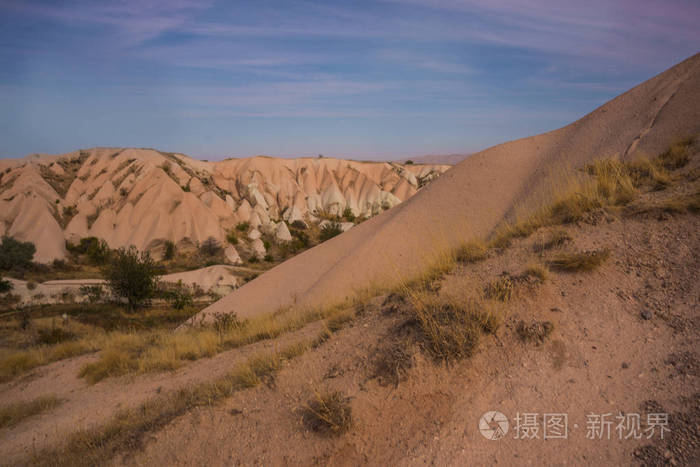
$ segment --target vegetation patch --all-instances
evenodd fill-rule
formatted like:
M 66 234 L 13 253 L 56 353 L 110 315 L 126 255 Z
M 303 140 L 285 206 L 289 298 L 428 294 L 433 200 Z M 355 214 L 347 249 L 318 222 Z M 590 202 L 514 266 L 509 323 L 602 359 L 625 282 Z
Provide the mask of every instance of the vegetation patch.
M 505 276 L 487 284 L 484 288 L 484 294 L 485 298 L 490 299 L 498 300 L 502 302 L 506 302 L 510 300 L 514 288 L 512 280 L 509 277 Z
M 586 272 L 595 270 L 605 262 L 609 258 L 610 254 L 608 248 L 603 250 L 580 252 L 563 253 L 555 256 L 547 262 L 548 266 L 552 269 L 564 272 Z
M 527 277 L 533 277 L 541 282 L 545 282 L 548 277 L 548 273 L 547 268 L 539 264 L 531 264 L 524 270 L 523 275 Z
M 315 391 L 314 398 L 307 403 L 302 413 L 302 419 L 307 428 L 315 432 L 327 435 L 339 435 L 348 431 L 352 424 L 352 411 L 348 399 L 339 391 L 328 392 L 322 394 Z
M 658 156 L 657 161 L 663 167 L 668 170 L 673 170 L 681 168 L 688 164 L 690 161 L 690 147 L 694 142 L 694 138 L 687 138 L 671 145 L 668 149 Z
M 26 402 L 20 402 L 9 405 L 0 406 L 0 428 L 11 428 L 27 418 L 51 410 L 61 404 L 61 400 L 53 396 L 45 396 Z
M 95 465 L 104 464 L 116 454 L 120 452 L 141 448 L 146 435 L 163 427 L 178 417 L 197 407 L 210 406 L 238 391 L 255 386 L 281 369 L 285 362 L 303 353 L 309 347 L 306 341 L 293 345 L 276 354 L 253 357 L 230 373 L 211 381 L 175 391 L 148 401 L 136 408 L 120 410 L 109 422 L 101 426 L 78 431 L 71 435 L 63 446 L 53 449 L 46 449 L 36 454 L 32 460 L 35 464 L 56 466 Z
M 418 340 L 424 350 L 433 356 L 435 360 L 448 362 L 469 357 L 473 354 L 477 347 L 482 333 L 493 334 L 500 325 L 501 320 L 496 308 L 490 303 L 471 300 L 459 304 L 442 301 L 423 295 L 412 297 L 413 310 L 411 320 L 416 324 L 418 331 Z
M 487 255 L 487 247 L 482 241 L 472 241 L 459 246 L 455 252 L 455 259 L 459 262 L 465 264 L 473 263 L 484 260 Z
M 342 233 L 342 228 L 338 222 L 329 222 L 321 227 L 319 237 L 320 242 L 324 242 Z
M 571 236 L 564 230 L 554 230 L 548 234 L 547 238 L 543 240 L 539 240 L 535 242 L 533 246 L 533 250 L 538 253 L 551 249 L 563 246 L 564 245 L 572 240 Z
M 525 342 L 534 343 L 538 345 L 543 343 L 548 337 L 554 329 L 553 323 L 549 321 L 533 321 L 529 324 L 522 320 L 517 324 L 516 331 L 519 337 Z
M 379 383 L 383 385 L 392 385 L 396 387 L 407 378 L 408 373 L 414 364 L 414 355 L 403 345 L 399 343 L 387 346 L 380 351 L 375 363 L 375 367 L 373 376 L 378 379 Z
M 673 145 L 666 151 L 652 159 L 640 159 L 630 162 L 623 162 L 614 158 L 598 160 L 586 166 L 582 176 L 572 178 L 566 187 L 555 197 L 553 202 L 528 215 L 526 219 L 513 224 L 505 223 L 499 227 L 490 240 L 489 246 L 496 248 L 507 248 L 513 238 L 522 238 L 527 237 L 540 227 L 585 221 L 591 212 L 609 206 L 619 206 L 629 204 L 638 196 L 640 188 L 648 186 L 655 190 L 667 188 L 673 180 L 670 171 L 676 170 L 688 164 L 691 154 L 689 148 L 693 143 L 693 139 L 687 139 Z

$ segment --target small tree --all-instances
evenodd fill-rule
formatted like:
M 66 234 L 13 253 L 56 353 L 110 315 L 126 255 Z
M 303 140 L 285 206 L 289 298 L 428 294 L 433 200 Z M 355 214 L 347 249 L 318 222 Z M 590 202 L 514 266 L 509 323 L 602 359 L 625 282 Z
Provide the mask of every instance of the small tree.
M 213 237 L 208 237 L 200 246 L 200 251 L 203 255 L 212 257 L 218 255 L 222 250 L 220 243 Z
M 103 267 L 102 272 L 108 286 L 115 296 L 126 299 L 129 309 L 133 310 L 143 306 L 154 296 L 158 288 L 157 267 L 147 252 L 143 252 L 139 255 L 138 251 L 133 246 L 128 249 L 124 248 L 115 251 L 109 263 Z
M 0 245 L 0 269 L 8 270 L 10 269 L 17 268 L 30 267 L 36 250 L 35 244 L 29 242 L 21 242 L 9 236 L 3 236 Z
M 163 258 L 165 260 L 169 260 L 173 259 L 175 254 L 176 248 L 175 243 L 169 240 L 165 242 L 165 248 Z

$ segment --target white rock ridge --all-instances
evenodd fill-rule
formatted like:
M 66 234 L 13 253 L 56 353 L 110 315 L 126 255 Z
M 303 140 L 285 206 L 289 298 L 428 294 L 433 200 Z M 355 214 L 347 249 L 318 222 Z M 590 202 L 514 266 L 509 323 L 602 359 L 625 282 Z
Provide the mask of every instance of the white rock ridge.
M 210 163 L 190 158 L 184 155 L 145 149 L 94 148 L 57 156 L 35 155 L 19 160 L 0 159 L 0 234 L 36 243 L 35 261 L 46 262 L 66 257 L 65 242 L 91 236 L 103 239 L 113 248 L 133 246 L 141 250 L 150 250 L 170 240 L 180 247 L 196 245 L 211 237 L 225 244 L 227 234 L 243 222 L 250 226 L 238 236 L 249 239 L 258 255 L 266 254 L 260 234 L 268 234 L 281 243 L 292 239 L 286 224 L 331 215 L 341 215 L 349 209 L 353 215 L 369 217 L 390 208 L 414 195 L 422 185 L 435 178 L 448 169 L 448 165 L 405 165 L 383 162 L 363 162 L 326 158 L 283 159 L 258 156 Z M 232 264 L 241 260 L 235 248 L 227 248 L 226 256 Z

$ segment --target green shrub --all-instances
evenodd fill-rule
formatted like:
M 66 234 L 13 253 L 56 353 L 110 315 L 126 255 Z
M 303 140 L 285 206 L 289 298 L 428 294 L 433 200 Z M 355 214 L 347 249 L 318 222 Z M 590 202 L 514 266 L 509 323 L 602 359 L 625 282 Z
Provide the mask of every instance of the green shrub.
M 235 232 L 233 231 L 231 231 L 227 233 L 226 240 L 232 245 L 237 245 L 238 243 L 238 238 Z
M 236 225 L 236 228 L 238 231 L 245 232 L 249 229 L 250 225 L 248 222 L 241 222 Z
M 31 266 L 36 249 L 35 245 L 30 242 L 21 242 L 9 236 L 3 236 L 0 245 L 0 269 L 8 270 L 16 268 L 26 268 Z
M 194 302 L 192 294 L 186 285 L 185 286 L 180 279 L 174 286 L 166 287 L 166 290 L 162 293 L 167 302 L 176 310 L 182 310 L 187 307 L 192 306 Z
M 146 304 L 156 293 L 158 284 L 157 269 L 153 261 L 147 252 L 138 253 L 137 249 L 133 247 L 128 249 L 122 248 L 116 251 L 112 259 L 102 270 L 108 285 L 114 295 L 127 301 L 129 309 L 133 310 Z
M 268 262 L 272 262 L 274 261 L 274 257 L 270 254 L 266 254 L 264 258 L 264 261 Z
M 80 239 L 79 244 L 73 244 L 67 241 L 66 244 L 66 249 L 70 252 L 74 254 L 87 256 L 90 262 L 95 265 L 103 265 L 108 261 L 111 251 L 109 247 L 105 241 L 93 236 Z
M 342 230 L 340 224 L 336 222 L 329 222 L 322 227 L 320 233 L 319 237 L 321 242 L 324 242 L 342 233 Z
M 0 278 L 0 293 L 5 293 L 11 291 L 13 288 L 13 283 L 10 281 L 6 279 Z
M 80 286 L 79 290 L 81 294 L 87 296 L 89 303 L 96 303 L 101 301 L 104 295 L 104 288 L 100 285 L 84 285 Z
M 352 210 L 349 206 L 346 206 L 343 212 L 343 216 L 346 220 L 350 222 L 354 222 L 356 218 Z
M 201 244 L 199 249 L 202 254 L 206 256 L 215 256 L 221 253 L 223 249 L 219 242 L 213 237 L 209 237 Z
M 173 242 L 169 240 L 165 242 L 165 246 L 163 259 L 165 260 L 169 260 L 173 259 L 175 255 L 176 249 L 174 242 Z

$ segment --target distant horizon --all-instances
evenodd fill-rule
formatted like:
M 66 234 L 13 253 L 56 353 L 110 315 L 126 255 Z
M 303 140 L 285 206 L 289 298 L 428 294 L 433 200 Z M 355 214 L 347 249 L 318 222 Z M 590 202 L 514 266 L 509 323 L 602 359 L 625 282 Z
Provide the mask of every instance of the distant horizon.
M 168 153 L 182 154 L 191 158 L 206 162 L 220 162 L 229 159 L 242 159 L 258 157 L 262 157 L 286 159 L 292 159 L 309 158 L 314 159 L 319 157 L 332 159 L 353 160 L 360 162 L 368 162 L 403 161 L 415 159 L 418 160 L 429 157 L 443 157 L 462 156 L 467 157 L 479 151 L 464 153 L 434 154 L 420 154 L 397 157 L 368 156 L 365 158 L 362 156 L 358 156 L 323 154 L 285 154 L 281 155 L 267 154 L 233 155 L 196 156 L 182 151 L 172 150 L 165 150 L 161 148 L 149 147 L 114 146 L 97 145 L 95 146 L 78 148 L 68 151 L 56 153 L 38 152 L 17 156 L 8 156 L 0 155 L 0 160 L 19 160 L 35 156 L 60 156 L 74 152 L 84 150 L 88 151 L 95 149 L 128 149 L 151 150 Z
M 57 5 L 45 0 L 8 0 L 0 4 L 0 158 L 21 158 L 34 153 L 59 154 L 90 147 L 151 147 L 213 161 L 231 157 L 314 157 L 320 153 L 337 159 L 398 160 L 433 155 L 470 154 L 500 143 L 553 130 L 575 121 L 611 99 L 698 52 L 700 5 L 686 0 L 569 3 L 550 0 L 501 0 L 484 4 L 471 0 L 378 0 L 336 5 L 314 0 L 254 2 L 127 0 L 113 4 L 74 0 Z

